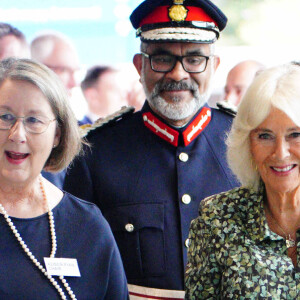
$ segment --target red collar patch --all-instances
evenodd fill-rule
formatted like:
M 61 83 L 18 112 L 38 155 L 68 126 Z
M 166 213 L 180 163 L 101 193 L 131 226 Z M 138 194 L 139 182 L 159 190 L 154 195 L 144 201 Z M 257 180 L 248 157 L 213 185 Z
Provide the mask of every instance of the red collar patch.
M 186 146 L 194 140 L 204 129 L 209 123 L 211 119 L 211 110 L 206 107 L 205 106 L 193 121 L 185 130 L 183 133 L 184 142 L 185 146 Z
M 153 132 L 157 135 L 171 144 L 177 147 L 178 143 L 179 132 L 168 126 L 157 118 L 150 112 L 145 112 L 147 113 L 143 113 L 143 118 L 145 126 L 147 127 Z
M 178 140 L 180 132 L 179 132 L 172 128 L 167 125 L 161 121 L 150 112 L 144 112 L 143 115 L 143 120 L 146 127 L 147 127 L 154 133 L 174 146 L 178 146 Z M 182 134 L 185 146 L 189 145 L 204 129 L 209 123 L 211 119 L 211 110 L 205 106 L 189 126 L 185 130 Z

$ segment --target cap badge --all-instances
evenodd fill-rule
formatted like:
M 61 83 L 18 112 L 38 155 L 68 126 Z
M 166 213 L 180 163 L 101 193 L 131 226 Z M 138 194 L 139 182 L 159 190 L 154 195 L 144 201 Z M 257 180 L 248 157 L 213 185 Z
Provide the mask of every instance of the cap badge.
M 173 21 L 180 22 L 185 21 L 188 11 L 182 4 L 183 4 L 185 0 L 173 0 L 174 5 L 172 5 L 169 9 L 169 18 Z

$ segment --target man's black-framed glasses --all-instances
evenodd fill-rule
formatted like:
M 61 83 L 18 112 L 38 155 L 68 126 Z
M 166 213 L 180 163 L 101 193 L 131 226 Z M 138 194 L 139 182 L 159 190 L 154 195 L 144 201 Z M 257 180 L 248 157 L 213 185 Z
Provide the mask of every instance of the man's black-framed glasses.
M 10 130 L 16 123 L 18 119 L 22 119 L 22 122 L 24 127 L 26 131 L 27 132 L 35 134 L 40 134 L 45 132 L 48 128 L 50 123 L 56 120 L 57 119 L 50 119 L 44 116 L 16 116 L 9 112 L 3 113 L 5 112 L 0 112 L 0 130 Z
M 200 73 L 205 71 L 207 66 L 208 61 L 213 55 L 208 56 L 198 55 L 191 55 L 179 56 L 168 54 L 156 54 L 152 55 L 142 52 L 140 53 L 150 60 L 150 65 L 152 70 L 156 72 L 160 72 L 164 73 L 171 72 L 175 66 L 178 60 L 182 65 L 184 70 L 189 73 Z

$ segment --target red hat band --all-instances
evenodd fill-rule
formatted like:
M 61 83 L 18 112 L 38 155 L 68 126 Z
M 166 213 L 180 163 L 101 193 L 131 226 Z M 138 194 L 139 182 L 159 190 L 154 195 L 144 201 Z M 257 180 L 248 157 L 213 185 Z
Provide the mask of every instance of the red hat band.
M 173 21 L 181 22 L 184 21 L 191 21 L 212 22 L 217 26 L 215 22 L 202 8 L 198 7 L 189 6 L 185 7 L 180 5 L 173 5 L 172 7 L 168 6 L 162 6 L 158 7 L 151 13 L 144 18 L 140 23 L 140 27 L 144 26 L 142 25 L 161 23 L 165 23 Z M 183 9 L 181 9 L 182 13 L 178 13 L 177 16 L 177 20 L 173 17 L 175 13 L 172 14 L 172 8 L 176 9 L 176 7 L 182 7 Z M 183 8 L 184 9 L 186 10 L 186 14 L 184 17 L 184 13 Z
M 137 31 L 137 36 L 141 36 L 142 41 L 148 42 L 151 41 L 183 41 L 201 43 L 212 43 L 216 41 L 219 36 L 219 30 L 215 21 L 200 7 L 186 6 L 175 4 L 171 6 L 160 6 L 155 9 L 140 21 L 140 26 Z

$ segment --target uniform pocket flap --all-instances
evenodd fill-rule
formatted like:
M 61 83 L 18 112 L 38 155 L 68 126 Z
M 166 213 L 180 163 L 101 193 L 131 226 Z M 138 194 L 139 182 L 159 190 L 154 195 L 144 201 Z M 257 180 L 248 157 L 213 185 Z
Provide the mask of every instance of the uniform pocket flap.
M 111 209 L 103 214 L 109 223 L 111 227 L 112 231 L 124 231 L 131 232 L 139 230 L 143 228 L 150 227 L 159 229 L 163 230 L 164 226 L 164 218 L 163 220 L 164 212 L 164 204 L 142 203 L 144 204 L 136 204 L 120 206 L 115 208 L 109 208 Z

